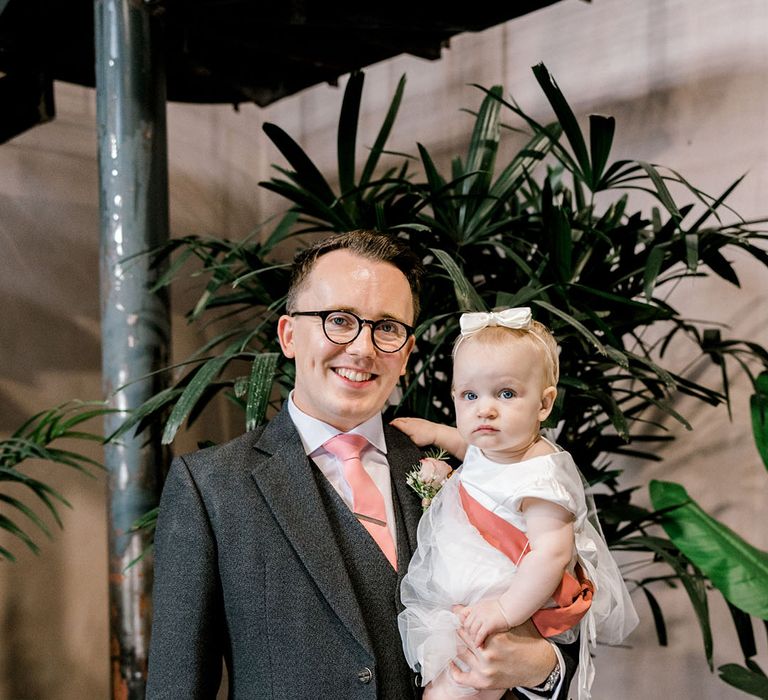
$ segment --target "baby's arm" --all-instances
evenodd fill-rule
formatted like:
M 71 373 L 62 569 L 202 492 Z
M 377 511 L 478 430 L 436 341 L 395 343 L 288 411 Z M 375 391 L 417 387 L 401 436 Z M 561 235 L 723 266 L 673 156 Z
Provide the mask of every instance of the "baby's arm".
M 468 447 L 456 428 L 419 418 L 400 417 L 393 420 L 390 424 L 403 432 L 417 445 L 422 446 L 435 445 L 445 450 L 459 459 L 463 460 Z
M 499 598 L 486 600 L 462 609 L 459 616 L 465 629 L 469 632 L 477 646 L 481 646 L 487 635 L 491 633 L 504 631 L 521 624 L 544 605 L 550 598 L 562 579 L 565 570 L 572 558 L 574 548 L 573 515 L 560 506 L 541 499 L 530 498 L 524 500 L 521 509 L 525 517 L 531 551 L 522 559 L 510 586 Z

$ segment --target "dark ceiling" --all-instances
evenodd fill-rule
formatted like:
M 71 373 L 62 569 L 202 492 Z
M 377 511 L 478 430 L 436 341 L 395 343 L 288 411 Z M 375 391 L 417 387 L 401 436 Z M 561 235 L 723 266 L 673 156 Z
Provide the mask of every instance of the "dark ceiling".
M 143 0 L 162 26 L 169 101 L 229 103 L 254 102 L 262 107 L 317 83 L 333 82 L 346 73 L 404 53 L 437 60 L 451 37 L 467 31 L 479 31 L 557 2 L 559 0 L 521 0 L 502 2 L 447 3 L 430 0 L 385 0 L 376 4 L 347 0 L 320 3 L 297 0 L 258 2 L 251 0 Z M 0 142 L 39 122 L 53 117 L 53 79 L 94 86 L 93 0 L 0 0 Z M 11 114 L 26 103 L 26 116 Z

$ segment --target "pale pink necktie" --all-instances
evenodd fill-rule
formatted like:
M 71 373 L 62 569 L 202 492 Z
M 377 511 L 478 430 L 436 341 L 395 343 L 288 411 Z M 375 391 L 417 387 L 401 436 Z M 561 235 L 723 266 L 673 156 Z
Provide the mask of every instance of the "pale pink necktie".
M 324 443 L 323 447 L 342 462 L 345 477 L 352 491 L 354 513 L 378 545 L 393 567 L 397 569 L 396 549 L 388 527 L 384 500 L 382 495 L 372 478 L 364 469 L 360 456 L 368 441 L 364 436 L 353 434 L 339 434 Z

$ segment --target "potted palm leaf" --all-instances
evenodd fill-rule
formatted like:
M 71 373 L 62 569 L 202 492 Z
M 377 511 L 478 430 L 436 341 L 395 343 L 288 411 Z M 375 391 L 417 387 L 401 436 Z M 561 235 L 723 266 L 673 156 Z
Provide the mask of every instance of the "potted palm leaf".
M 39 476 L 34 476 L 26 467 L 34 461 L 44 462 L 51 466 L 64 466 L 93 477 L 93 471 L 104 468 L 99 462 L 73 448 L 84 441 L 101 444 L 103 437 L 84 428 L 84 424 L 113 412 L 102 403 L 72 401 L 32 415 L 9 436 L 0 440 L 0 502 L 5 505 L 7 514 L 0 514 L 0 529 L 8 533 L 37 555 L 41 551 L 32 532 L 41 533 L 50 539 L 52 534 L 45 518 L 30 504 L 30 500 L 42 508 L 58 526 L 62 528 L 61 507 L 71 507 L 68 500 Z M 15 561 L 16 557 L 10 549 L 0 545 L 0 560 Z

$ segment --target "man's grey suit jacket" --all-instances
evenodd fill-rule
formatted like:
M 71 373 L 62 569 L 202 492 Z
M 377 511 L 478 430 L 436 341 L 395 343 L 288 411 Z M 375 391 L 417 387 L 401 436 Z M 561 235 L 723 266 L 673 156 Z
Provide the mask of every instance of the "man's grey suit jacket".
M 268 425 L 225 444 L 175 459 L 163 489 L 157 532 L 153 623 L 147 698 L 215 698 L 220 681 L 222 655 L 227 663 L 231 699 L 369 698 L 400 697 L 405 686 L 414 697 L 412 678 L 402 679 L 396 696 L 381 668 L 397 668 L 410 677 L 397 636 L 395 604 L 375 620 L 362 606 L 350 580 L 359 574 L 353 567 L 369 567 L 372 561 L 345 560 L 326 509 L 329 495 L 323 491 L 285 407 Z M 406 484 L 405 474 L 422 454 L 400 431 L 385 427 L 394 498 L 398 501 L 404 533 L 398 530 L 398 571 L 403 575 L 416 542 L 416 529 L 421 512 L 420 500 Z M 389 565 L 363 528 L 349 513 L 349 529 L 357 529 L 370 544 L 371 560 L 381 559 L 383 579 Z M 371 643 L 372 629 L 393 638 L 384 649 Z M 394 573 L 389 566 L 393 601 L 395 589 Z

